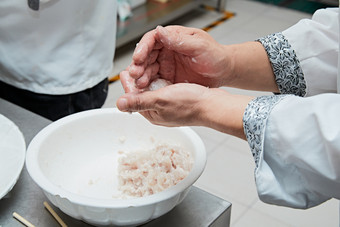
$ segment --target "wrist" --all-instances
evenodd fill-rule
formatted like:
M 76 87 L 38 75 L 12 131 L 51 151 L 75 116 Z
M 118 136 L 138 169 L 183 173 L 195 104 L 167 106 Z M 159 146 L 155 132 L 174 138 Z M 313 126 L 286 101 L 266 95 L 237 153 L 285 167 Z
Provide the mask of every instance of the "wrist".
M 236 59 L 237 53 L 237 48 L 234 46 L 236 45 L 223 45 L 223 48 L 221 48 L 223 52 L 223 63 L 225 67 L 225 69 L 223 72 L 223 84 L 222 86 L 234 87 L 234 85 L 237 80 L 237 73 L 236 71 L 237 67 L 236 63 L 237 63 Z
M 226 58 L 226 63 L 229 67 L 230 72 L 228 72 L 226 86 L 250 90 L 254 90 L 274 92 L 278 92 L 272 67 L 265 50 L 261 43 L 253 41 L 255 42 L 248 42 L 226 46 Z
M 204 100 L 201 104 L 200 125 L 208 127 L 240 138 L 245 139 L 243 127 L 243 115 L 248 103 L 254 98 L 250 96 L 237 95 L 231 94 L 221 89 L 209 89 L 209 92 L 205 96 Z
M 217 70 L 218 69 L 217 73 L 219 80 L 219 86 L 216 87 L 228 86 L 231 86 L 236 78 L 234 77 L 236 76 L 235 71 L 235 57 L 234 59 L 236 49 L 235 49 L 233 45 L 220 45 L 215 51 L 218 60 L 218 64 L 214 66 Z

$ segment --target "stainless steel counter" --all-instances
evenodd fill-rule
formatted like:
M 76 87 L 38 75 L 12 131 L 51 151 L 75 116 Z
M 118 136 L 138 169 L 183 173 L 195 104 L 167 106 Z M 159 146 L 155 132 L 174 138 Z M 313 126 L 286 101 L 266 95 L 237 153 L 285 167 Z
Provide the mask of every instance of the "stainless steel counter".
M 206 192 L 196 187 L 192 187 L 184 201 L 168 213 L 157 219 L 143 225 L 147 227 L 161 226 L 165 227 L 169 226 L 174 227 L 178 226 L 193 227 L 207 226 L 220 227 L 228 227 L 230 223 L 231 204 L 228 202 Z M 17 183 L 9 194 L 0 200 L 0 227 L 24 226 L 11 216 L 13 212 L 17 212 L 36 226 L 47 227 L 59 226 L 55 220 L 43 206 L 43 202 L 47 200 L 41 189 L 36 185 L 30 177 L 25 167 L 24 168 Z M 52 122 L 38 115 L 10 103 L 0 98 L 0 113 L 14 122 L 20 129 L 24 135 L 27 146 L 34 136 L 44 127 Z M 69 226 L 91 226 L 83 222 L 75 219 L 63 213 L 57 208 L 51 205 L 56 212 L 64 221 Z

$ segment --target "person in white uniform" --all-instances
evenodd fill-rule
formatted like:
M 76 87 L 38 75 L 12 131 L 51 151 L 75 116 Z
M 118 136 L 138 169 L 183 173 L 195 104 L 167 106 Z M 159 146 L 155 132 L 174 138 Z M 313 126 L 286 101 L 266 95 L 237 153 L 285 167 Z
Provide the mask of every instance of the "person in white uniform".
M 0 5 L 0 97 L 12 102 L 52 120 L 56 120 L 64 116 L 83 110 L 101 107 L 106 99 L 108 90 L 108 77 L 112 75 L 116 36 L 117 5 L 116 1 L 108 0 L 76 0 L 68 1 L 46 0 L 30 0 L 26 1 L 12 0 L 1 0 Z
M 340 77 L 338 64 L 339 56 L 339 8 L 329 8 L 317 10 L 311 19 L 305 19 L 284 31 L 261 38 L 256 41 L 233 45 L 221 45 L 206 33 L 198 29 L 177 26 L 159 27 L 145 34 L 139 43 L 133 55 L 133 61 L 126 71 L 121 72 L 121 81 L 126 92 L 116 103 L 120 110 L 130 112 L 137 111 L 153 123 L 158 125 L 173 126 L 191 125 L 206 126 L 247 140 L 256 163 L 255 177 L 258 193 L 261 200 L 271 204 L 304 209 L 318 205 L 332 198 L 340 199 L 340 93 Z M 231 94 L 219 88 L 225 86 L 254 90 L 269 91 L 277 94 L 267 96 L 253 97 Z M 153 91 L 143 91 L 156 78 L 166 79 L 174 84 Z

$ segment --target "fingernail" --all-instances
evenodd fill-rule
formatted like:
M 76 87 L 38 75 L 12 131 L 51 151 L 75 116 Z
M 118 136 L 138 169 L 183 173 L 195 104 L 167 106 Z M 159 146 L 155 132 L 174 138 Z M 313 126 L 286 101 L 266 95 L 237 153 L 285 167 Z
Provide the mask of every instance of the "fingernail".
M 122 111 L 126 111 L 128 108 L 127 99 L 125 98 L 120 98 L 119 100 L 118 98 L 117 105 L 118 109 Z
M 138 87 L 136 88 L 144 88 L 145 87 L 147 82 L 145 80 L 143 77 L 140 78 L 135 81 L 136 86 Z
M 168 30 L 165 28 L 161 26 L 157 26 L 157 28 L 159 32 L 161 35 L 160 41 L 163 43 L 167 40 L 165 39 L 168 38 L 169 34 Z
M 137 45 L 135 49 L 134 54 L 137 54 L 141 52 L 143 48 L 143 45 Z
M 161 26 L 159 26 L 158 29 L 161 34 L 167 36 L 169 33 L 167 29 Z
M 158 25 L 156 28 L 156 33 L 158 29 L 160 29 L 165 28 L 161 25 Z

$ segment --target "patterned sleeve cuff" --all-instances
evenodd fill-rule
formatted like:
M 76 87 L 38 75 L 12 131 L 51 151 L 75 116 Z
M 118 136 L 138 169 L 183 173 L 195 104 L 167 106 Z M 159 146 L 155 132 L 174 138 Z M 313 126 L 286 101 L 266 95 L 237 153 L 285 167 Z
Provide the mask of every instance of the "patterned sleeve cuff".
M 294 51 L 288 41 L 282 33 L 276 33 L 264 37 L 257 40 L 263 45 L 267 53 L 269 59 L 271 63 L 275 77 L 275 79 L 281 94 L 292 94 L 300 96 L 305 96 L 306 92 L 306 84 L 303 73 L 301 68 L 300 63 Z
M 252 153 L 255 160 L 256 168 L 257 168 L 260 160 L 261 154 L 263 150 L 265 130 L 268 118 L 270 113 L 274 106 L 284 98 L 288 95 L 276 95 L 274 96 L 261 96 L 254 99 L 249 103 L 247 107 L 243 116 L 243 125 L 245 134 Z

